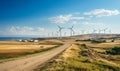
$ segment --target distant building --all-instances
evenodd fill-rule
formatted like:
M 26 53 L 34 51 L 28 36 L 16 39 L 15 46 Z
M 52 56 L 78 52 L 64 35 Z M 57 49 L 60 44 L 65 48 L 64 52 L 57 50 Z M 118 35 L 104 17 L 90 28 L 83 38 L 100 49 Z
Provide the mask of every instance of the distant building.
M 24 40 L 17 40 L 20 42 L 38 42 L 38 40 L 28 39 Z
M 28 40 L 24 40 L 24 42 L 28 42 Z
M 33 42 L 35 40 L 30 39 L 32 40 L 29 40 L 29 42 Z
M 34 42 L 38 42 L 38 40 L 34 40 Z
M 19 41 L 21 42 L 24 41 L 20 39 Z

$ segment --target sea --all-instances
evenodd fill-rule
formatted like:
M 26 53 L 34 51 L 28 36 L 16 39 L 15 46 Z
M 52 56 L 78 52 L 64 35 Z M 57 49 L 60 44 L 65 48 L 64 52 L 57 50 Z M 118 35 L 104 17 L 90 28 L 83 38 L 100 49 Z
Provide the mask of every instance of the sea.
M 19 40 L 30 39 L 34 37 L 0 37 L 0 41 L 4 41 L 11 40 Z

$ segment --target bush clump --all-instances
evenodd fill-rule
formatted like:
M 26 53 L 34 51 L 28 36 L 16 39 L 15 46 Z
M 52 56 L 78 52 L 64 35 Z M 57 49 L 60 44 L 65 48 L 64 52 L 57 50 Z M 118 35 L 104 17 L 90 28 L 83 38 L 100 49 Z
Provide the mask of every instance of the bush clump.
M 79 44 L 83 47 L 87 47 L 87 45 L 85 44 Z
M 105 40 L 98 39 L 94 40 L 91 40 L 92 43 L 103 43 L 107 41 Z
M 83 41 L 88 42 L 86 41 L 91 41 L 91 39 L 80 40 L 78 39 L 74 41 L 77 41 L 75 42 Z
M 116 55 L 120 55 L 120 46 L 117 46 L 113 48 L 108 50 L 107 52 L 106 50 L 106 53 Z
M 111 42 L 115 42 L 114 38 L 113 40 L 112 38 Z

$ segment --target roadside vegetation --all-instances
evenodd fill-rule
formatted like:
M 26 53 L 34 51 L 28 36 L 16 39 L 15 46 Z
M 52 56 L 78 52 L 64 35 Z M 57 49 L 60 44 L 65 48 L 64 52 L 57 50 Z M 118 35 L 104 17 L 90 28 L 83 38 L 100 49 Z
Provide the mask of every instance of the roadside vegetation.
M 63 53 L 54 59 L 50 60 L 48 63 L 41 67 L 35 70 L 36 71 L 120 71 L 120 66 L 106 59 L 105 60 L 106 55 L 102 53 L 101 54 L 101 50 L 100 53 L 98 48 L 97 51 L 92 48 L 88 47 L 86 44 L 82 44 L 76 43 L 78 44 L 72 44 L 72 46 Z M 105 53 L 105 50 L 104 51 Z

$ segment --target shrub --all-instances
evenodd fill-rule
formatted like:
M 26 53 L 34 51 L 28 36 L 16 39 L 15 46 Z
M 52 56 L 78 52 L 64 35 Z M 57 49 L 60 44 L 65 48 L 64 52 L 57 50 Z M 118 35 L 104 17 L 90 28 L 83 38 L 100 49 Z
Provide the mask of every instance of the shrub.
M 117 46 L 113 48 L 108 50 L 107 52 L 106 50 L 106 53 L 116 55 L 120 55 L 120 46 Z
M 112 41 L 111 39 L 111 42 L 115 42 L 114 38 Z
M 79 44 L 83 47 L 87 47 L 86 44 Z
M 107 41 L 99 39 L 97 39 L 99 40 L 95 39 L 97 40 L 91 40 L 92 43 L 103 43 Z
M 91 41 L 91 39 L 80 40 L 78 39 L 74 41 L 77 41 L 75 42 L 83 41 L 88 42 L 86 41 Z

